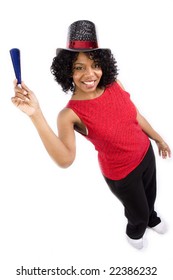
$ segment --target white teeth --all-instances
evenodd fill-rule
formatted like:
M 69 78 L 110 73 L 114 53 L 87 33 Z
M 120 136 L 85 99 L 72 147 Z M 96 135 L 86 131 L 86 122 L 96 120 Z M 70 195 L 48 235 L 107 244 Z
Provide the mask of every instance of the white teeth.
M 89 85 L 93 85 L 94 83 L 94 81 L 90 81 L 92 82 L 84 82 L 84 84 Z

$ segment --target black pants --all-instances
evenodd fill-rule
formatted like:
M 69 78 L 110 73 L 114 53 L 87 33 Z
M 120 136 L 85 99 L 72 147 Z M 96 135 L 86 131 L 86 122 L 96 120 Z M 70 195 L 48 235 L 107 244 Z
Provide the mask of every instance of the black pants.
M 121 180 L 112 180 L 104 177 L 110 189 L 117 198 L 121 201 L 124 206 L 125 211 L 125 215 L 128 221 L 126 230 L 126 234 L 133 239 L 138 239 L 142 237 L 147 227 L 153 227 L 160 223 L 160 219 L 154 209 L 154 205 L 156 197 L 156 170 L 155 157 L 151 144 L 143 160 L 137 168 L 131 172 L 128 176 Z

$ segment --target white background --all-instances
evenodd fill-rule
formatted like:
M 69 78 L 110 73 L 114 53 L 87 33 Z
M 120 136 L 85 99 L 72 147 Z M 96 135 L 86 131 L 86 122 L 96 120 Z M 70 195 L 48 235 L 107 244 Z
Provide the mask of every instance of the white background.
M 73 22 L 80 19 L 87 19 L 96 23 L 100 47 L 106 47 L 111 48 L 117 60 L 119 69 L 119 78 L 142 114 L 147 118 L 152 125 L 172 148 L 172 122 L 173 118 L 172 101 L 173 86 L 172 82 L 173 48 L 172 32 L 173 22 L 173 0 L 119 0 L 95 1 L 91 0 L 83 1 L 74 0 L 70 1 L 46 0 L 41 1 L 5 0 L 0 3 L 0 126 L 1 135 L 0 142 L 0 266 L 0 279 L 72 279 L 72 276 L 27 276 L 16 276 L 16 269 L 21 267 L 30 268 L 36 267 L 47 268 L 68 268 L 72 266 L 79 268 L 97 268 L 108 271 L 100 276 L 88 276 L 87 279 L 111 279 L 109 267 L 126 266 L 139 267 L 156 266 L 158 270 L 158 276 L 152 276 L 152 279 L 169 279 L 172 274 L 173 245 L 172 198 L 173 193 L 172 176 L 172 159 L 162 160 L 158 155 L 155 143 L 153 143 L 156 155 L 158 174 L 158 193 L 156 205 L 158 212 L 166 221 L 169 227 L 168 233 L 163 236 L 158 235 L 149 229 L 146 234 L 147 246 L 143 251 L 137 251 L 128 244 L 125 238 L 125 231 L 126 221 L 123 214 L 123 208 L 117 199 L 112 195 L 103 179 L 98 166 L 96 153 L 93 146 L 81 136 L 77 134 L 77 155 L 75 163 L 68 169 L 64 170 L 57 167 L 47 154 L 36 131 L 28 117 L 14 107 L 10 100 L 13 95 L 13 86 L 14 74 L 9 54 L 10 49 L 16 47 L 21 50 L 22 79 L 35 93 L 38 98 L 43 111 L 51 127 L 56 131 L 56 118 L 58 113 L 68 102 L 69 96 L 64 94 L 53 79 L 49 69 L 57 47 L 66 47 L 67 27 Z M 127 276 L 113 276 L 119 279 L 150 279 L 151 276 Z M 85 279 L 86 276 L 77 277 L 73 279 Z

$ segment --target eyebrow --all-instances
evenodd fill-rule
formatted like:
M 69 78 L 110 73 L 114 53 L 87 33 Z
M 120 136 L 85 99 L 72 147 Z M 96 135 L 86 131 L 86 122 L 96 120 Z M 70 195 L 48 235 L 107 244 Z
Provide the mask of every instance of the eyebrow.
M 75 62 L 74 65 L 78 64 L 83 65 L 85 64 L 80 62 Z

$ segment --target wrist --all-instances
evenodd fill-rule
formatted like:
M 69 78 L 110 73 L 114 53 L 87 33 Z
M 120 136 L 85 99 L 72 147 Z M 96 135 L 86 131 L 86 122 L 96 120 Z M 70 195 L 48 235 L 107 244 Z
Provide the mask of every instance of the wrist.
M 38 108 L 29 116 L 30 118 L 33 122 L 42 118 L 43 118 L 43 116 L 42 112 L 40 108 Z
M 164 144 L 165 142 L 162 138 L 161 139 L 157 139 L 154 141 L 158 144 Z

